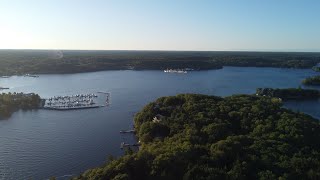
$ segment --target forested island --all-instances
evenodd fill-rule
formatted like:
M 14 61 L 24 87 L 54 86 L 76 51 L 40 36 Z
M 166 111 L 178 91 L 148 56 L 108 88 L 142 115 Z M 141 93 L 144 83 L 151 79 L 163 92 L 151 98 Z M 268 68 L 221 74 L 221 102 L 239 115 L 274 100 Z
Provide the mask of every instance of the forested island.
M 318 99 L 320 96 L 320 91 L 312 89 L 293 88 L 282 89 L 264 88 L 258 88 L 256 91 L 256 95 L 263 96 L 275 97 L 280 98 L 283 100 L 295 100 L 314 99 Z
M 304 79 L 302 83 L 305 85 L 320 85 L 320 76 L 312 76 L 314 77 L 309 77 L 305 79 Z
M 236 95 L 224 98 L 213 96 L 190 94 L 182 94 L 177 96 L 163 97 L 147 105 L 136 115 L 134 120 L 137 137 L 141 145 L 139 151 L 135 152 L 129 150 L 125 155 L 117 159 L 110 158 L 105 165 L 87 171 L 75 179 L 100 179 L 121 180 L 140 179 L 138 180 L 179 179 L 201 180 L 210 179 L 259 179 L 263 180 L 276 179 L 320 179 L 320 126 L 319 121 L 306 114 L 291 111 L 281 107 L 281 103 L 278 99 L 265 96 L 245 95 Z
M 52 74 L 75 73 L 109 70 L 163 70 L 168 68 L 177 69 L 182 69 L 187 68 L 197 70 L 219 69 L 225 66 L 256 67 L 302 68 L 311 68 L 320 62 L 320 53 L 307 53 L 263 52 L 207 52 L 203 51 L 199 52 L 195 51 L 76 51 L 66 50 L 62 51 L 50 50 L 0 50 L 0 76 L 20 75 L 29 74 Z
M 35 109 L 39 108 L 39 105 L 41 101 L 40 96 L 36 94 L 32 93 L 27 94 L 21 93 L 12 93 L 8 92 L 10 93 L 4 93 L 0 94 L 0 119 L 6 118 L 10 117 L 13 112 L 18 110 L 21 109 L 25 110 L 28 109 Z

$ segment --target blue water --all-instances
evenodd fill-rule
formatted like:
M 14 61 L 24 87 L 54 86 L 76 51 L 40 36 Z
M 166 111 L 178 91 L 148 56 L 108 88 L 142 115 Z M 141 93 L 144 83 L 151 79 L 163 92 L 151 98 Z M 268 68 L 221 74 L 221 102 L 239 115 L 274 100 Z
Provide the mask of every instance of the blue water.
M 34 92 L 40 94 L 44 98 L 60 95 L 69 95 L 81 93 L 94 93 L 98 91 L 106 91 L 111 92 L 111 105 L 105 108 L 81 110 L 75 111 L 54 111 L 46 110 L 20 111 L 13 114 L 11 118 L 0 121 L 0 179 L 46 179 L 52 176 L 60 177 L 62 180 L 70 175 L 78 174 L 89 168 L 103 164 L 109 155 L 118 156 L 123 153 L 119 148 L 121 141 L 134 142 L 134 136 L 119 134 L 119 130 L 133 128 L 133 115 L 149 102 L 154 100 L 161 96 L 174 95 L 181 93 L 199 93 L 212 95 L 225 96 L 233 94 L 253 94 L 258 87 L 276 87 L 281 88 L 298 87 L 305 77 L 317 74 L 311 70 L 284 69 L 270 68 L 248 68 L 226 67 L 219 70 L 192 72 L 185 74 L 168 74 L 161 71 L 110 71 L 64 75 L 42 75 L 38 78 L 18 77 L 13 77 L 6 79 L 0 79 L 0 86 L 11 88 L 2 92 Z M 320 119 L 320 101 L 292 101 L 284 105 L 289 108 L 307 113 Z

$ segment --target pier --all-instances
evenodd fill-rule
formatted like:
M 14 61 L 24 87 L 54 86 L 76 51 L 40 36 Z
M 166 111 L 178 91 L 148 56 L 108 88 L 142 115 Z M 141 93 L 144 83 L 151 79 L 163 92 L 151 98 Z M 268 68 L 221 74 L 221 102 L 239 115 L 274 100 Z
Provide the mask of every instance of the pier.
M 120 133 L 135 133 L 135 130 L 120 130 Z
M 120 149 L 123 149 L 127 147 L 137 147 L 141 145 L 139 143 L 131 144 L 123 142 L 120 144 Z
M 97 93 L 104 94 L 106 99 L 105 102 L 108 107 L 111 103 L 110 99 L 111 95 L 111 93 L 109 92 L 98 91 Z

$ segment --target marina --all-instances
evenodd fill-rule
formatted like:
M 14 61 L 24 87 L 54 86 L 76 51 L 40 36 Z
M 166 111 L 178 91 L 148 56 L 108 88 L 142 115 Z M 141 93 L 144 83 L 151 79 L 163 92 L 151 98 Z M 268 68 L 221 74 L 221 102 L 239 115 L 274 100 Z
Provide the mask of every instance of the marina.
M 68 96 L 55 96 L 44 100 L 43 107 L 43 109 L 56 110 L 76 110 L 81 109 L 96 108 L 103 107 L 107 105 L 109 105 L 109 99 L 110 93 L 104 93 L 106 96 L 105 105 L 99 104 L 98 101 L 98 95 L 94 94 L 79 94 Z
M 80 106 L 60 106 L 46 107 L 43 109 L 56 110 L 76 110 L 83 109 L 94 108 L 105 107 L 101 105 L 82 105 Z
M 186 70 L 180 69 L 167 69 L 163 71 L 166 73 L 180 73 L 185 74 L 188 72 Z

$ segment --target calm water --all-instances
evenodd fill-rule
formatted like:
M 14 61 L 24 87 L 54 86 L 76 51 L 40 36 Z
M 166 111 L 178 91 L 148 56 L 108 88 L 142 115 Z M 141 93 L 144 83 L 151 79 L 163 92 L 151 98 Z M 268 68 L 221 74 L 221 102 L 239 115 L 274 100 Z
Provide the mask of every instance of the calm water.
M 193 72 L 186 74 L 169 74 L 158 71 L 111 71 L 65 75 L 42 75 L 38 78 L 14 77 L 7 79 L 0 79 L 0 86 L 9 87 L 11 92 L 35 92 L 45 98 L 60 95 L 69 95 L 81 93 L 94 93 L 98 91 L 111 91 L 111 106 L 104 108 L 73 111 L 51 111 L 47 110 L 21 111 L 14 113 L 10 119 L 0 121 L 0 179 L 46 179 L 52 176 L 56 176 L 62 179 L 66 178 L 70 175 L 78 174 L 90 167 L 94 167 L 104 163 L 108 155 L 120 156 L 123 152 L 119 148 L 121 141 L 134 142 L 134 137 L 127 135 L 120 135 L 119 130 L 132 128 L 133 115 L 146 104 L 161 96 L 174 95 L 178 93 L 200 93 L 214 95 L 225 96 L 237 93 L 254 93 L 257 87 L 277 87 L 281 88 L 298 87 L 305 77 L 317 74 L 310 70 L 279 69 L 271 68 L 246 68 L 226 67 L 220 70 Z M 302 111 L 320 118 L 320 101 L 293 101 L 286 104 L 289 108 Z

